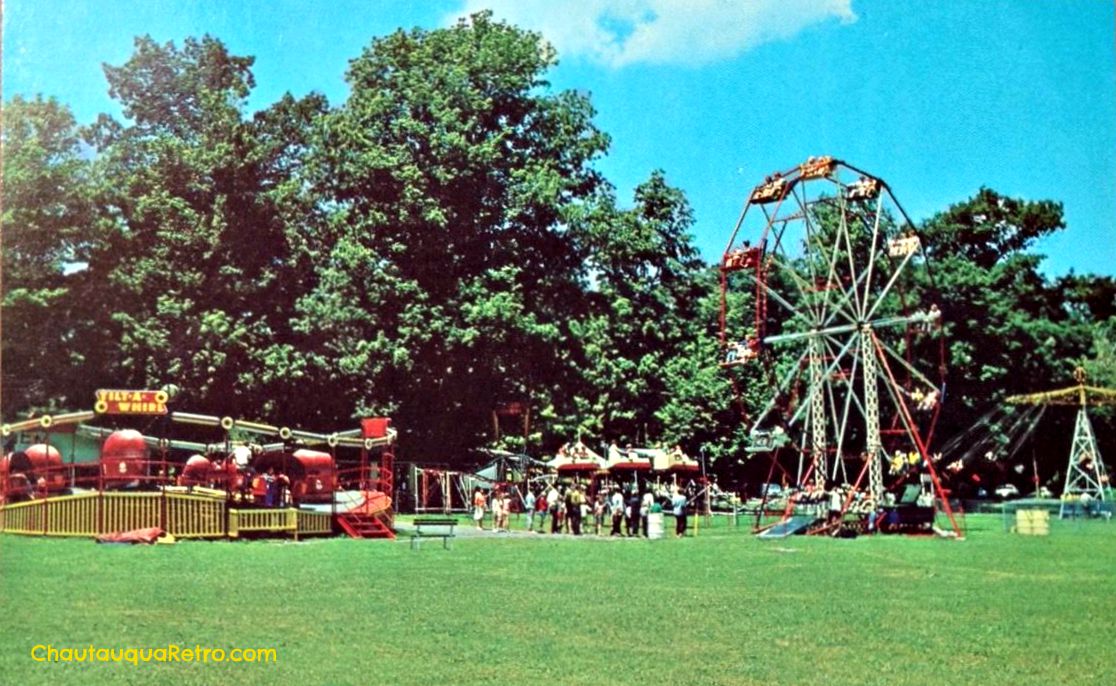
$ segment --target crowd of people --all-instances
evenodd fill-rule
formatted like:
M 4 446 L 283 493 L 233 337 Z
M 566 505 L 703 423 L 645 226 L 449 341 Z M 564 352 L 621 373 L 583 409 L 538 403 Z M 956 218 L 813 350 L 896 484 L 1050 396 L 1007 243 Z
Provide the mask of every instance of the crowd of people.
M 547 486 L 526 488 L 522 493 L 517 489 L 514 493 L 519 500 L 518 510 L 523 514 L 524 531 L 539 533 L 625 537 L 656 537 L 659 533 L 653 530 L 652 521 L 666 509 L 675 517 L 675 537 L 683 537 L 686 532 L 691 500 L 684 490 L 675 485 L 656 488 L 631 484 L 626 486 L 614 485 L 599 489 L 595 494 L 590 495 L 588 487 L 584 483 L 563 484 L 555 483 Z M 496 532 L 509 532 L 509 519 L 513 506 L 512 493 L 501 488 L 493 489 L 489 495 L 482 488 L 476 488 L 473 495 L 473 519 L 477 529 L 484 529 L 486 517 L 491 516 L 492 530 Z

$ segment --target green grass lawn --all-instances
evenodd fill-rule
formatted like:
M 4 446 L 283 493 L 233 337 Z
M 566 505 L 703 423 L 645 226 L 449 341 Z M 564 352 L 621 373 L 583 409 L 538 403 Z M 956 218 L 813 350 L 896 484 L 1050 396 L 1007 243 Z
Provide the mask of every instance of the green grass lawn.
M 721 523 L 685 540 L 458 539 L 451 552 L 432 540 L 416 553 L 404 542 L 323 540 L 294 542 L 192 542 L 150 547 L 99 546 L 86 539 L 54 540 L 0 535 L 0 684 L 127 683 L 549 684 L 1116 684 L 1112 653 L 1116 583 L 1116 524 L 1057 521 L 1051 537 L 1033 538 L 1006 533 L 998 516 L 970 516 L 966 541 L 883 537 L 837 540 L 805 538 L 763 542 Z M 31 646 L 80 647 L 91 643 L 103 647 L 156 647 L 168 644 L 277 648 L 277 664 L 51 664 L 32 661 Z

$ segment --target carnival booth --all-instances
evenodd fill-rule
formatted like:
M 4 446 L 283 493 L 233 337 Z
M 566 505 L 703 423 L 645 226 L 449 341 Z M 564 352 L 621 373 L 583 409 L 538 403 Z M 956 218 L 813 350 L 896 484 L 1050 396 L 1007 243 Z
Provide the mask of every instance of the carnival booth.
M 547 467 L 555 470 L 559 475 L 581 477 L 586 477 L 599 471 L 607 469 L 607 463 L 600 455 L 592 451 L 583 443 L 579 441 L 575 443 L 563 445 L 554 458 L 546 463 Z
M 607 461 L 579 440 L 575 443 L 563 445 L 554 458 L 546 462 L 546 466 L 554 470 L 557 474 L 559 479 L 566 479 L 576 482 L 588 482 L 590 485 L 589 492 L 591 496 L 595 491 L 598 478 L 602 475 L 607 474 Z
M 612 480 L 618 484 L 630 484 L 636 491 L 640 490 L 640 482 L 641 478 L 645 480 L 650 475 L 653 465 L 653 451 L 636 449 L 629 447 L 622 450 L 613 443 L 608 450 L 608 458 L 606 462 L 606 468 Z

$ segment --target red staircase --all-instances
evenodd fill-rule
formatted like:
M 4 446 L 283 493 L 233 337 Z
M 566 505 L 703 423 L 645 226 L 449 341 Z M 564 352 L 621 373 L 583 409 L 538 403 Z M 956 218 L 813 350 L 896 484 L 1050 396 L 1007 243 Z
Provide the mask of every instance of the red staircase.
M 364 538 L 394 539 L 394 514 L 391 504 L 391 494 L 393 490 L 393 446 L 387 445 L 380 454 L 380 465 L 378 471 L 378 479 L 370 480 L 367 472 L 361 474 L 362 488 L 372 488 L 377 490 L 365 490 L 363 502 L 346 512 L 338 513 L 336 518 L 338 526 L 352 538 Z M 362 434 L 363 438 L 383 438 L 387 436 L 390 423 L 389 418 L 366 418 L 361 421 Z M 362 458 L 363 469 L 368 470 L 368 450 L 366 446 Z
M 340 513 L 337 517 L 337 523 L 346 534 L 353 538 L 366 538 L 395 539 L 395 532 L 384 520 L 381 515 L 374 515 L 359 511 Z
M 354 538 L 379 538 L 394 539 L 393 520 L 393 512 L 391 508 L 391 500 L 386 494 L 380 491 L 364 491 L 364 498 L 360 504 L 345 512 L 337 513 L 336 518 L 337 524 L 345 533 Z

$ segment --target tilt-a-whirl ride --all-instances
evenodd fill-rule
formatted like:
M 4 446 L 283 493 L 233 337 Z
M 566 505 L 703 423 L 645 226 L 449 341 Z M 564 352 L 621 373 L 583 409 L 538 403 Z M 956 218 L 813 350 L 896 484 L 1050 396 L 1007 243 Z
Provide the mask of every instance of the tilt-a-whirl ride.
M 53 536 L 102 536 L 155 528 L 177 538 L 225 538 L 345 534 L 357 538 L 393 538 L 393 462 L 397 433 L 387 417 L 362 418 L 357 428 L 324 433 L 236 418 L 169 411 L 170 394 L 164 390 L 100 390 L 92 410 L 34 417 L 0 425 L 6 452 L 0 460 L 0 532 Z M 69 460 L 62 457 L 69 443 Z M 85 454 L 78 458 L 79 441 Z

